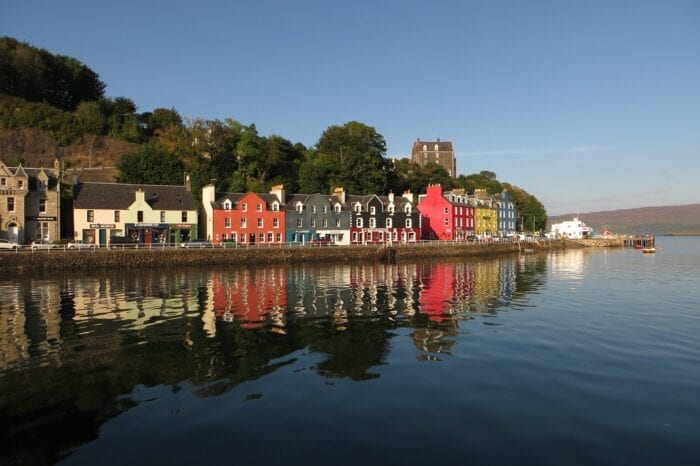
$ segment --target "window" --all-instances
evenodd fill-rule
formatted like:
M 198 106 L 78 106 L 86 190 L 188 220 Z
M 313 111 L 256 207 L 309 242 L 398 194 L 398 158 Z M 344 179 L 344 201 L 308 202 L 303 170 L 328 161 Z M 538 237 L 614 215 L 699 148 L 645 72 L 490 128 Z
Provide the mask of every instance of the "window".
M 7 179 L 5 178 L 0 178 L 0 186 L 6 186 L 7 184 Z
M 272 211 L 279 211 L 279 204 L 276 202 L 275 201 L 272 205 Z
M 376 215 L 376 208 L 375 206 L 371 206 L 370 209 L 370 214 L 372 215 Z
M 231 219 L 230 217 L 226 217 L 224 220 L 224 224 L 225 228 L 230 228 L 231 226 Z
M 143 211 L 137 211 L 137 222 L 142 224 L 144 216 Z
M 296 224 L 297 228 L 301 228 L 303 225 L 303 219 L 301 218 L 297 218 L 296 220 Z
M 316 212 L 316 207 L 317 206 L 313 205 L 311 210 L 313 211 L 311 212 L 315 214 Z
M 392 218 L 387 218 L 386 221 L 386 228 L 392 228 L 393 226 Z
M 405 224 L 407 229 L 408 228 L 412 228 L 412 219 L 408 218 L 407 217 Z
M 363 219 L 361 218 L 357 218 L 357 219 L 356 223 L 358 228 L 362 228 L 363 226 Z
M 11 212 L 14 212 L 15 210 L 15 198 L 13 197 L 8 197 L 7 200 L 7 210 Z
M 352 235 L 352 241 L 353 243 L 357 243 L 358 241 L 358 236 L 357 232 L 353 232 Z
M 45 213 L 46 211 L 46 199 L 41 198 L 38 202 L 38 209 L 40 213 Z
M 258 203 L 257 206 L 257 211 L 260 212 L 263 210 L 263 207 L 261 203 Z
M 181 220 L 183 222 L 187 222 L 187 211 L 182 211 Z
M 263 218 L 258 218 L 257 221 L 257 226 L 261 228 L 262 226 L 263 228 Z
M 273 218 L 273 228 L 278 228 L 279 226 L 279 219 L 277 218 Z
M 445 215 L 449 214 L 449 209 L 450 208 L 446 207 L 444 209 L 444 214 L 447 214 Z
M 334 207 L 334 211 L 337 213 L 340 213 L 341 211 L 341 206 L 340 204 L 336 204 Z
M 259 236 L 259 241 L 260 243 L 264 243 L 265 241 L 265 233 L 260 233 Z
M 356 213 L 360 213 L 361 211 L 361 204 L 357 203 L 355 207 L 355 211 Z
M 93 222 L 94 220 L 94 210 L 87 210 L 87 221 L 89 222 Z
M 238 233 L 235 232 L 231 233 L 231 240 L 234 242 L 238 241 L 237 240 L 237 234 Z
M 36 234 L 36 239 L 50 240 L 49 239 L 49 223 L 47 222 L 38 222 Z
M 341 225 L 341 223 L 340 219 L 336 219 L 335 224 L 336 227 L 340 227 Z
M 243 211 L 247 211 L 247 203 L 243 203 L 241 209 Z
M 448 218 L 444 218 L 444 225 L 447 226 L 449 225 L 449 220 Z
M 240 242 L 242 243 L 246 243 L 246 241 L 247 235 L 245 234 L 241 234 L 240 238 Z
M 46 190 L 46 182 L 38 179 L 37 186 L 38 191 L 43 192 Z
M 232 205 L 230 200 L 226 200 L 225 202 L 224 200 L 223 206 L 224 210 L 230 210 Z
M 160 214 L 160 222 L 163 223 L 164 223 L 166 218 L 166 214 L 165 211 L 161 211 Z
M 328 219 L 324 217 L 323 220 L 323 227 L 328 227 Z
M 310 226 L 313 227 L 317 226 L 316 225 L 316 220 L 315 218 L 311 218 L 310 222 Z
M 280 233 L 276 233 L 276 241 L 277 243 L 281 243 L 282 242 L 281 239 L 281 235 Z
M 412 212 L 412 206 L 410 205 L 406 205 L 404 210 L 405 214 L 406 214 L 410 215 Z
M 323 207 L 323 210 L 322 210 L 324 214 L 328 212 L 328 208 L 325 204 Z
M 394 205 L 390 205 L 388 208 L 388 213 L 390 214 L 394 214 L 395 208 L 395 206 Z
M 268 233 L 267 236 L 267 242 L 271 243 L 272 241 L 273 243 L 273 235 L 272 233 Z
M 240 220 L 240 224 L 241 228 L 247 228 L 247 218 L 241 218 Z
M 296 208 L 296 212 L 298 213 L 302 213 L 303 211 L 303 204 L 301 203 L 297 203 Z
M 114 222 L 120 222 L 120 211 L 116 210 L 114 212 Z
M 369 227 L 371 228 L 375 228 L 376 226 L 376 219 L 374 218 L 370 218 L 369 221 Z
M 24 181 L 22 180 L 18 180 L 18 189 L 22 190 L 23 188 L 24 190 Z

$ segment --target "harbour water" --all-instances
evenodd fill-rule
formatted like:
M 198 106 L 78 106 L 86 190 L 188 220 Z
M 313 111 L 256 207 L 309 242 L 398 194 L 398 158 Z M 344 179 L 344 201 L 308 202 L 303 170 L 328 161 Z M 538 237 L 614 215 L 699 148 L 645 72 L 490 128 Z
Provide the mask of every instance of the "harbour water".
M 0 290 L 0 464 L 56 464 L 74 465 L 385 464 L 677 465 L 698 463 L 700 448 L 700 238 L 657 238 L 657 254 L 645 254 L 633 249 L 585 249 L 506 256 L 490 259 L 438 260 L 416 263 L 276 266 L 249 268 L 118 271 L 93 275 L 2 278 Z

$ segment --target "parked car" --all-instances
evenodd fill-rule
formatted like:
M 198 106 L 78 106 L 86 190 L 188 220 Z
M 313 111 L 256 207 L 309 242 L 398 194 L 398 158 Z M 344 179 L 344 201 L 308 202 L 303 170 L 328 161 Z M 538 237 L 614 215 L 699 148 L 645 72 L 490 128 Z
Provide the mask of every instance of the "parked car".
M 45 240 L 36 240 L 31 243 L 31 247 L 32 251 L 41 250 L 48 250 L 58 248 L 58 245 L 49 242 Z
M 319 238 L 315 239 L 312 239 L 309 243 L 310 245 L 325 246 L 330 246 L 335 245 L 330 238 Z
M 92 243 L 88 243 L 87 241 L 83 241 L 82 239 L 77 239 L 74 241 L 72 241 L 65 246 L 69 249 L 95 249 L 96 246 Z
M 0 239 L 0 250 L 18 250 L 20 247 L 18 243 L 3 239 Z
M 212 243 L 206 240 L 189 240 L 191 241 L 182 242 L 180 246 L 183 248 L 208 248 L 213 247 Z
M 131 237 L 113 236 L 109 238 L 109 249 L 116 249 L 131 248 L 138 249 L 140 244 L 138 240 Z

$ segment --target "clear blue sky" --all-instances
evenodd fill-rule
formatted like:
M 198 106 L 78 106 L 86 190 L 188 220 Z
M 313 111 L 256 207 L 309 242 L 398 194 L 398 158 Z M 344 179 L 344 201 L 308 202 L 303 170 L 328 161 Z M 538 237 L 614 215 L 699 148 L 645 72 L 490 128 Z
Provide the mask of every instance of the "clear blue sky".
M 62 1 L 4 0 L 0 6 L 0 32 L 57 53 L 76 57 L 98 73 L 107 86 L 107 95 L 130 97 L 142 111 L 175 107 L 185 118 L 234 118 L 245 124 L 255 123 L 262 135 L 276 134 L 312 146 L 328 126 L 357 120 L 376 128 L 387 140 L 387 156 L 407 156 L 416 138 L 452 140 L 456 149 L 458 173 L 469 174 L 487 170 L 539 197 L 551 215 L 657 205 L 700 203 L 700 1 L 472 1 L 356 0 L 348 3 L 325 0 L 271 1 Z

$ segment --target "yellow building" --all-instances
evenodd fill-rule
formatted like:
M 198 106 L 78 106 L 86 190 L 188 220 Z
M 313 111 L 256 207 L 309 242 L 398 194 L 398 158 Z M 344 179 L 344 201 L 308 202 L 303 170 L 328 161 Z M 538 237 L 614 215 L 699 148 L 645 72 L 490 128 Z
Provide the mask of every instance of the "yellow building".
M 475 189 L 474 194 L 469 196 L 469 203 L 473 205 L 475 209 L 475 233 L 477 236 L 486 237 L 496 236 L 498 229 L 497 206 L 494 198 L 487 193 L 485 189 Z

